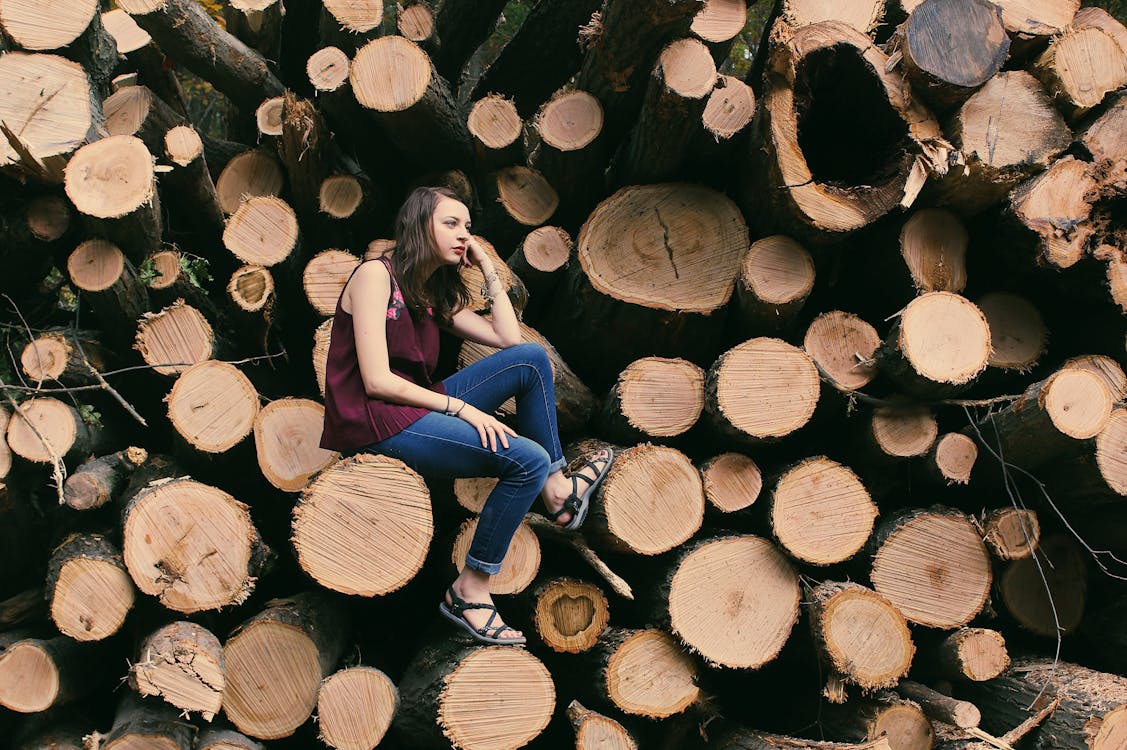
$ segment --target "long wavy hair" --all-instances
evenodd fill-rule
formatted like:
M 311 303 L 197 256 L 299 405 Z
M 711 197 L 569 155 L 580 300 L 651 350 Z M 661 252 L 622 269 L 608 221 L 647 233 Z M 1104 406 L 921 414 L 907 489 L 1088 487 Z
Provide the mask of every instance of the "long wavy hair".
M 444 197 L 461 201 L 454 192 L 444 187 L 417 187 L 409 194 L 398 212 L 395 223 L 395 250 L 390 256 L 390 261 L 406 304 L 416 312 L 431 307 L 436 318 L 445 323 L 449 323 L 454 313 L 469 303 L 470 295 L 456 265 L 443 265 L 427 276 L 431 262 L 439 253 L 433 234 L 432 221 L 438 201 Z

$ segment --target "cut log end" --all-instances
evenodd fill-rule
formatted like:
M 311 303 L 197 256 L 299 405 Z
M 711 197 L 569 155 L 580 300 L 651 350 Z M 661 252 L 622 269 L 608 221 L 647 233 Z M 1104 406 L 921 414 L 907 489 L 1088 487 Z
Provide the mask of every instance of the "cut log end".
M 0 62 L 0 76 L 5 81 L 3 103 L 0 107 L 0 118 L 19 133 L 20 139 L 33 157 L 42 160 L 71 153 L 85 141 L 92 122 L 90 82 L 84 69 L 79 64 L 58 56 L 10 51 Z M 21 158 L 5 138 L 0 140 L 0 166 L 22 162 Z M 47 171 L 57 181 L 61 181 L 62 175 L 48 166 Z
M 1001 14 L 994 5 L 983 0 L 941 0 L 924 4 L 910 14 L 904 34 L 907 44 L 907 52 L 915 66 L 934 77 L 937 81 L 971 90 L 983 84 L 1000 69 L 1009 52 L 1010 44 L 1003 25 Z M 949 32 L 951 28 L 960 29 L 956 35 Z
M 949 635 L 941 647 L 940 657 L 949 673 L 953 672 L 963 679 L 979 682 L 993 679 L 1001 674 L 1011 664 L 1004 637 L 997 631 L 984 628 L 963 628 Z
M 143 360 L 161 375 L 178 375 L 194 365 L 202 363 L 212 357 L 215 349 L 215 336 L 211 326 L 203 314 L 190 305 L 179 301 L 157 313 L 146 315 L 138 324 L 135 345 Z
M 599 587 L 589 583 L 567 579 L 558 579 L 550 582 L 536 598 L 533 620 L 537 632 L 545 643 L 555 651 L 563 653 L 580 653 L 593 647 L 609 622 L 609 605 L 605 596 Z
M 700 99 L 709 94 L 714 87 L 716 80 L 716 67 L 708 47 L 699 40 L 687 38 L 675 41 L 666 46 L 660 54 L 658 63 L 667 90 L 684 99 Z
M 233 365 L 212 360 L 194 365 L 183 372 L 176 381 L 167 397 L 169 418 L 177 432 L 196 449 L 208 453 L 221 453 L 230 449 L 249 435 L 259 410 L 259 396 L 249 379 Z
M 1088 370 L 1100 376 L 1107 386 L 1114 402 L 1119 403 L 1127 399 L 1127 375 L 1119 364 L 1113 359 L 1105 355 L 1084 355 L 1068 359 L 1062 366 Z
M 985 316 L 990 329 L 990 337 L 993 349 L 988 360 L 990 366 L 1006 370 L 1025 372 L 1033 368 L 1046 351 L 1048 333 L 1038 310 L 1027 300 L 1017 295 L 995 291 L 980 298 L 977 303 Z
M 1040 407 L 1050 416 L 1053 426 L 1063 434 L 1076 439 L 1086 439 L 1096 437 L 1108 423 L 1113 405 L 1110 393 L 1103 379 L 1089 371 L 1071 368 L 1066 368 L 1055 373 L 1039 394 Z
M 525 260 L 535 269 L 549 274 L 560 269 L 568 262 L 573 244 L 571 238 L 566 231 L 558 227 L 547 226 L 537 228 L 528 234 L 523 242 L 522 247 Z
M 269 98 L 263 101 L 255 111 L 255 119 L 257 128 L 260 135 L 271 136 L 281 136 L 283 129 L 283 96 Z
M 1127 409 L 1119 408 L 1112 413 L 1107 425 L 1098 436 L 1096 442 L 1096 460 L 1099 471 L 1109 488 L 1120 495 L 1127 496 Z
M 830 582 L 822 584 L 814 590 L 814 627 L 820 650 L 832 666 L 845 680 L 866 689 L 894 686 L 908 672 L 915 650 L 905 619 L 888 600 L 863 586 Z
M 967 383 L 986 368 L 991 350 L 990 330 L 984 315 L 973 303 L 955 294 L 944 292 L 935 292 L 919 296 L 907 305 L 900 317 L 898 344 L 899 349 L 917 374 L 924 379 L 931 382 L 957 385 Z
M 489 578 L 489 589 L 491 594 L 513 594 L 521 592 L 532 582 L 539 570 L 541 558 L 539 539 L 527 524 L 522 523 L 517 529 L 502 561 L 501 570 Z M 452 548 L 451 561 L 460 574 L 465 566 L 465 560 L 477 528 L 477 519 L 471 519 L 463 523 Z
M 303 285 L 306 296 L 317 313 L 323 316 L 334 315 L 337 301 L 347 281 L 360 262 L 358 258 L 349 252 L 342 250 L 330 249 L 317 254 L 307 265 L 303 273 Z
M 877 515 L 877 509 L 866 489 L 851 469 L 825 457 L 816 457 L 805 460 L 780 476 L 772 494 L 770 522 L 773 533 L 783 547 L 799 560 L 818 565 L 826 565 L 847 560 L 860 550 L 870 535 Z
M 208 722 L 220 711 L 225 683 L 222 643 L 210 631 L 192 622 L 177 621 L 160 628 L 147 637 L 141 647 L 138 661 L 133 664 L 131 671 L 139 693 L 144 696 L 156 696 L 186 712 L 198 712 Z
M 353 34 L 364 34 L 377 28 L 383 20 L 384 9 L 383 0 L 325 0 L 324 7 L 339 24 L 342 29 Z
M 152 43 L 152 37 L 137 24 L 127 12 L 119 8 L 115 8 L 101 14 L 102 24 L 115 41 L 119 55 L 127 55 Z
M 257 265 L 246 265 L 236 270 L 232 275 L 227 287 L 227 294 L 239 309 L 249 313 L 254 313 L 264 310 L 273 302 L 275 289 L 273 276 L 268 269 Z
M 215 184 L 217 196 L 224 213 L 228 215 L 234 214 L 245 199 L 260 196 L 276 196 L 281 192 L 284 182 L 284 178 L 281 166 L 275 157 L 260 149 L 252 149 L 238 154 L 231 159 L 219 174 Z
M 388 36 L 372 40 L 359 50 L 352 62 L 350 73 L 351 87 L 358 102 L 365 107 L 380 112 L 396 112 L 408 109 L 421 99 L 431 82 L 433 68 L 429 57 L 417 44 L 401 36 Z
M 539 171 L 523 166 L 511 166 L 497 171 L 491 178 L 494 184 L 500 205 L 511 218 L 520 224 L 531 227 L 537 227 L 548 221 L 554 213 L 559 203 L 558 195 Z
M 752 439 L 771 439 L 788 435 L 806 424 L 812 415 L 819 397 L 820 385 L 817 369 L 807 354 L 779 339 L 755 338 L 730 350 L 721 357 L 709 372 L 709 391 L 710 407 L 736 430 Z
M 91 239 L 80 243 L 68 258 L 67 267 L 70 278 L 79 289 L 90 292 L 103 291 L 113 286 L 121 277 L 125 268 L 125 256 L 113 243 L 99 239 Z
M 930 409 L 924 406 L 884 406 L 874 409 L 871 422 L 872 434 L 877 446 L 884 455 L 897 458 L 904 458 L 925 455 L 933 445 L 938 434 L 938 425 L 934 416 Z
M 18 713 L 33 713 L 42 711 L 53 705 L 60 692 L 60 677 L 58 668 L 50 654 L 38 640 L 26 639 L 11 645 L 0 654 L 0 705 Z
M 762 477 L 760 469 L 754 460 L 742 454 L 736 453 L 726 453 L 709 460 L 701 469 L 705 495 L 711 506 L 725 513 L 734 512 L 748 507 L 755 503 L 762 488 Z
M 72 216 L 72 211 L 66 200 L 59 196 L 49 195 L 44 195 L 33 198 L 29 203 L 26 213 L 27 225 L 33 236 L 45 242 L 52 242 L 64 236 L 70 227 Z
M 880 345 L 880 338 L 875 328 L 857 316 L 843 311 L 835 310 L 820 315 L 811 323 L 804 337 L 803 348 L 816 364 L 821 373 L 835 389 L 847 392 L 861 388 L 868 384 L 877 373 L 873 356 Z
M 319 191 L 319 209 L 324 213 L 334 218 L 345 219 L 353 216 L 360 207 L 364 197 L 363 188 L 359 180 L 351 175 L 334 175 L 325 179 L 321 184 Z
M 336 750 L 370 750 L 380 744 L 398 708 L 398 692 L 388 676 L 376 668 L 358 666 L 340 670 L 324 680 L 318 693 L 317 714 L 322 741 Z
M 419 43 L 429 40 L 435 34 L 435 19 L 430 9 L 423 3 L 413 5 L 401 8 L 397 21 L 398 31 L 400 35 L 414 42 Z
M 633 427 L 648 435 L 656 437 L 672 437 L 683 433 L 695 424 L 703 410 L 704 400 L 704 371 L 686 360 L 650 357 L 633 362 L 619 377 L 617 391 L 622 413 Z
M 978 451 L 977 443 L 971 437 L 958 433 L 947 433 L 939 438 L 934 447 L 934 465 L 940 477 L 948 483 L 961 484 L 969 483 L 972 469 L 977 459 Z
M 671 448 L 644 444 L 619 453 L 600 490 L 608 531 L 617 545 L 625 547 L 637 554 L 654 555 L 668 551 L 688 540 L 702 526 L 704 506 L 703 490 L 699 474 L 685 455 Z
M 294 252 L 298 244 L 299 230 L 296 214 L 286 202 L 272 196 L 259 196 L 249 198 L 242 203 L 230 218 L 223 233 L 223 245 L 245 263 L 270 267 L 287 260 Z
M 983 522 L 983 534 L 984 540 L 994 555 L 1001 560 L 1021 559 L 1030 557 L 1037 548 L 1040 540 L 1040 525 L 1035 511 L 1010 507 L 994 510 L 987 514 Z
M 293 398 L 283 398 L 271 402 L 260 410 L 254 422 L 254 437 L 259 466 L 263 474 L 272 485 L 286 492 L 297 492 L 304 488 L 313 476 L 335 461 L 339 454 L 318 447 L 324 423 L 324 407 L 315 401 Z
M 312 54 L 308 59 L 306 69 L 309 80 L 317 92 L 329 92 L 336 91 L 348 81 L 349 77 L 351 61 L 346 53 L 337 47 L 325 47 Z
M 1060 33 L 1072 21 L 1080 6 L 1080 0 L 1001 0 L 996 4 L 1001 8 L 1003 21 L 1008 31 L 1033 35 L 1045 36 Z
M 845 4 L 834 2 L 830 0 L 786 0 L 786 19 L 796 26 L 832 21 L 841 22 L 863 33 L 867 33 L 875 27 L 883 15 L 884 3 L 877 0 L 867 0 Z
M 1002 603 L 1013 618 L 1024 628 L 1035 634 L 1048 637 L 1074 632 L 1081 622 L 1087 598 L 1087 579 L 1086 554 L 1071 536 L 1058 534 L 1045 537 L 1031 556 L 1012 562 L 1001 575 L 998 586 Z
M 95 641 L 104 639 L 119 630 L 134 602 L 134 588 L 128 574 L 118 561 L 87 557 L 76 557 L 65 562 L 61 567 L 52 594 L 50 608 L 51 618 L 61 633 L 79 641 Z
M 694 16 L 689 29 L 692 33 L 706 42 L 718 43 L 728 41 L 742 31 L 747 19 L 747 3 L 743 0 L 707 0 Z
M 29 380 L 40 382 L 58 379 L 66 369 L 70 359 L 71 347 L 64 336 L 45 334 L 34 339 L 25 346 L 20 355 L 20 367 Z
M 78 435 L 77 413 L 61 401 L 48 397 L 36 397 L 22 402 L 7 424 L 7 441 L 13 453 L 29 461 L 37 463 L 51 464 L 54 460 L 62 460 L 73 446 Z
M 98 218 L 118 218 L 129 214 L 155 199 L 155 182 L 152 157 L 145 145 L 140 139 L 127 135 L 106 137 L 82 147 L 67 164 L 65 188 L 67 195 L 81 213 Z
M 945 291 L 960 292 L 966 285 L 965 255 L 969 240 L 967 231 L 961 220 L 953 213 L 944 209 L 923 209 L 914 213 L 904 225 L 900 238 L 900 251 L 917 290 L 921 292 Z
M 498 150 L 510 146 L 521 137 L 523 124 L 515 105 L 511 100 L 499 95 L 490 95 L 474 103 L 467 120 L 467 126 L 472 136 L 488 149 Z
M 741 268 L 741 285 L 759 301 L 774 305 L 783 305 L 803 299 L 811 292 L 815 278 L 815 269 L 812 257 L 801 245 L 788 237 L 777 235 L 755 241 L 744 256 Z
M 696 684 L 696 669 L 691 659 L 668 634 L 657 630 L 641 630 L 628 635 L 609 658 L 605 672 L 606 691 L 616 706 L 625 713 L 659 719 L 674 715 L 683 711 L 699 699 L 701 691 Z
M 702 116 L 702 123 L 707 131 L 718 140 L 726 140 L 731 138 L 750 124 L 754 116 L 756 101 L 752 88 L 738 79 L 727 75 L 720 75 L 714 88 L 710 94 Z

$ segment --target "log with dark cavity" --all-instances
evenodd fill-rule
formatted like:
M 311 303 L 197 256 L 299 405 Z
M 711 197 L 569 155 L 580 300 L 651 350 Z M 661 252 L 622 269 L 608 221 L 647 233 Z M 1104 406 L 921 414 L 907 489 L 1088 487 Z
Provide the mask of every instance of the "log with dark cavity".
M 1041 529 L 1036 510 L 1012 506 L 999 508 L 985 513 L 981 523 L 984 540 L 994 557 L 1003 561 L 1029 558 L 1039 546 L 1041 533 Z
M 542 642 L 555 652 L 576 654 L 591 649 L 609 623 L 610 607 L 605 593 L 595 584 L 569 577 L 539 579 L 526 588 L 518 600 L 525 611 L 525 619 Z

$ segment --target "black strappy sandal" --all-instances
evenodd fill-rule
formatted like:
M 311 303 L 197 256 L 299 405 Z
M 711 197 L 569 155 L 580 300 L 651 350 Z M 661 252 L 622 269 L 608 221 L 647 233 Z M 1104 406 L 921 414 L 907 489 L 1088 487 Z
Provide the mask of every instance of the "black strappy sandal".
M 450 606 L 441 601 L 439 608 L 441 614 L 455 624 L 466 631 L 474 639 L 479 642 L 491 645 L 518 645 L 525 644 L 527 639 L 523 636 L 504 638 L 497 637 L 506 631 L 516 631 L 504 623 L 496 626 L 491 625 L 500 615 L 493 604 L 467 602 L 456 594 L 451 584 L 447 592 L 451 600 Z M 483 609 L 491 611 L 489 618 L 482 628 L 475 628 L 464 618 L 464 611 L 472 609 Z
M 557 511 L 548 513 L 548 518 L 554 522 L 565 513 L 571 513 L 572 517 L 567 524 L 562 525 L 562 529 L 570 531 L 578 529 L 584 522 L 589 509 L 591 497 L 610 469 L 614 458 L 614 450 L 606 447 L 607 455 L 601 471 L 597 466 L 597 462 L 605 459 L 586 460 L 570 477 L 572 484 L 572 492 L 565 500 L 563 506 Z M 578 472 L 588 467 L 594 469 L 597 473 L 594 479 Z M 589 485 L 580 494 L 578 483 L 579 478 L 583 480 Z

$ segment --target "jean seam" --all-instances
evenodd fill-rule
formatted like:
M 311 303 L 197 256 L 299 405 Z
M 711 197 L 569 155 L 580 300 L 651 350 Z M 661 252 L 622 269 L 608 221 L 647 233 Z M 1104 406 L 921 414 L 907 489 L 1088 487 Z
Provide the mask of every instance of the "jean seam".
M 542 398 L 542 403 L 546 414 L 550 414 L 551 409 L 554 408 L 554 404 L 549 404 L 547 399 L 543 376 L 539 368 L 530 363 L 519 362 L 508 365 L 490 374 L 473 385 L 466 387 L 462 394 L 467 394 L 511 369 L 527 367 L 531 369 L 538 379 L 540 394 Z M 559 444 L 557 426 L 552 437 L 554 452 L 562 456 L 562 448 Z M 554 463 L 558 460 L 549 455 Z

